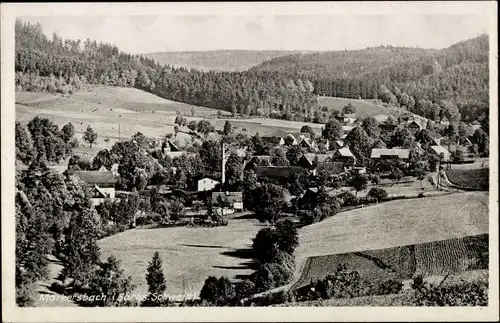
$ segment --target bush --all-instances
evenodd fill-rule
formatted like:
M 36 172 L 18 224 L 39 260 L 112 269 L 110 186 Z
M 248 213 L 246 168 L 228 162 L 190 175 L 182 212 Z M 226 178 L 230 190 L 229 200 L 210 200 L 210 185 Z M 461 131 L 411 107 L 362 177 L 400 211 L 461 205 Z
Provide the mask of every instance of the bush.
M 384 189 L 380 188 L 371 188 L 367 195 L 369 197 L 373 198 L 377 201 L 382 201 L 388 198 L 388 194 Z
M 355 196 L 355 195 L 350 192 L 346 191 L 336 196 L 341 200 L 341 205 L 345 207 L 346 206 L 355 206 L 359 204 L 358 200 Z
M 272 305 L 288 303 L 296 301 L 295 300 L 295 296 L 293 292 L 291 291 L 284 290 L 276 292 L 267 294 L 261 297 L 253 299 L 250 301 L 253 306 L 268 306 Z
M 349 270 L 342 264 L 337 266 L 336 271 L 322 280 L 318 280 L 302 288 L 297 290 L 297 300 L 301 301 L 336 298 L 336 299 L 343 298 L 352 298 L 366 295 L 366 287 L 361 280 L 358 272 Z
M 203 287 L 200 293 L 200 299 L 214 305 L 219 306 L 223 306 L 231 304 L 233 302 L 236 295 L 235 288 L 231 283 L 227 277 L 220 277 L 218 280 L 215 276 L 211 276 L 206 279 Z
M 291 269 L 287 266 L 282 264 L 276 263 L 267 263 L 260 266 L 258 270 L 251 275 L 251 281 L 255 284 L 255 288 L 257 292 L 265 291 L 271 289 L 275 287 L 281 286 L 291 281 L 293 274 L 293 268 Z
M 474 283 L 466 282 L 462 282 L 458 284 L 450 286 L 436 286 L 423 283 L 417 291 L 417 296 L 415 301 L 415 305 L 420 306 L 488 306 L 488 282 L 478 282 Z

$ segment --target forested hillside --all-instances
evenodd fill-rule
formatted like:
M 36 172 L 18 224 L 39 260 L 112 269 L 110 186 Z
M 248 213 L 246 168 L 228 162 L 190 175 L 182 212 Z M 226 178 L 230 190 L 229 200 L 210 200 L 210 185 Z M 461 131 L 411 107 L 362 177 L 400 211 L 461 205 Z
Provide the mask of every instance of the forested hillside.
M 43 33 L 40 25 L 29 24 L 18 20 L 16 24 L 16 90 L 21 91 L 42 91 L 70 93 L 81 87 L 83 83 L 133 87 L 147 91 L 164 98 L 190 104 L 229 111 L 234 114 L 265 116 L 290 120 L 312 122 L 326 117 L 317 103 L 316 94 L 348 98 L 379 99 L 390 106 L 400 107 L 435 121 L 440 121 L 445 118 L 451 121 L 471 121 L 482 119 L 487 113 L 489 105 L 488 54 L 488 36 L 483 36 L 456 44 L 446 49 L 438 50 L 386 47 L 371 48 L 363 50 L 291 55 L 272 59 L 247 71 L 231 72 L 225 71 L 203 71 L 162 65 L 153 59 L 121 52 L 116 46 L 88 40 L 64 40 L 55 35 L 49 40 Z
M 437 103 L 442 107 L 442 99 L 458 106 L 463 119 L 470 120 L 487 111 L 489 104 L 489 72 L 488 61 L 489 39 L 486 34 L 476 38 L 460 42 L 442 50 L 390 47 L 385 46 L 352 51 L 340 51 L 309 54 L 300 54 L 274 58 L 250 70 L 257 71 L 268 71 L 288 73 L 292 77 L 306 77 L 313 81 L 316 94 L 349 98 L 381 98 L 381 84 L 397 97 L 397 103 L 408 107 L 407 100 L 400 101 L 401 94 L 405 93 L 413 98 L 417 104 L 420 99 Z M 414 103 L 415 113 L 429 117 L 433 114 L 427 106 L 422 107 Z M 390 94 L 386 101 L 390 103 Z
M 279 51 L 267 50 L 263 51 L 251 50 L 216 50 L 214 51 L 200 51 L 178 52 L 161 52 L 144 54 L 145 57 L 153 59 L 161 64 L 177 67 L 193 68 L 198 70 L 207 71 L 213 70 L 218 71 L 243 71 L 255 66 L 265 61 L 272 59 L 276 57 L 294 54 L 294 51 Z
M 307 113 L 316 103 L 312 85 L 307 79 L 291 79 L 276 72 L 205 72 L 174 67 L 167 65 L 163 66 L 152 59 L 121 52 L 117 47 L 109 44 L 97 43 L 88 39 L 82 42 L 78 40 L 64 40 L 54 34 L 50 41 L 43 33 L 41 26 L 22 22 L 19 19 L 16 23 L 16 90 L 69 93 L 81 87 L 82 83 L 111 85 L 140 88 L 167 99 L 248 115 L 268 115 L 273 112 L 279 117 L 286 115 L 292 119 L 294 112 Z

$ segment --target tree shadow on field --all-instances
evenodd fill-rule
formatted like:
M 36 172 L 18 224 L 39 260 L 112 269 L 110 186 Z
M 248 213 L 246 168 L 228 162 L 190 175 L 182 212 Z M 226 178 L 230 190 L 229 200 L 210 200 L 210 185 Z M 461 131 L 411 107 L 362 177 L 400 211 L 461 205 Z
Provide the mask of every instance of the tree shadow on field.
M 217 265 L 212 266 L 215 268 L 233 270 L 247 269 L 256 270 L 258 267 L 258 263 L 254 259 L 254 254 L 252 248 L 240 248 L 242 249 L 237 249 L 221 252 L 221 254 L 226 256 L 248 260 L 235 266 Z M 234 278 L 241 279 L 246 279 L 250 277 L 250 275 L 241 274 L 237 274 Z
M 190 244 L 178 244 L 181 246 L 191 247 L 200 248 L 225 248 L 227 247 L 216 245 L 206 245 Z
M 233 257 L 241 259 L 253 259 L 254 257 L 254 253 L 252 249 L 250 248 L 243 248 L 241 249 L 235 249 L 227 251 L 222 252 L 221 254 L 227 256 Z

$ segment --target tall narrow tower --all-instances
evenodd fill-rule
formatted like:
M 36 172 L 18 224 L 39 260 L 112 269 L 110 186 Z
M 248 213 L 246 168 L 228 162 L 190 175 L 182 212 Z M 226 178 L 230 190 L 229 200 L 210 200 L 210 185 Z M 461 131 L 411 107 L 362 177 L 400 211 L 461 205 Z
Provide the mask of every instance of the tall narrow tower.
M 225 146 L 223 141 L 221 145 L 222 157 L 222 161 L 221 178 L 221 190 L 224 185 L 225 181 L 225 164 L 226 160 L 225 151 Z

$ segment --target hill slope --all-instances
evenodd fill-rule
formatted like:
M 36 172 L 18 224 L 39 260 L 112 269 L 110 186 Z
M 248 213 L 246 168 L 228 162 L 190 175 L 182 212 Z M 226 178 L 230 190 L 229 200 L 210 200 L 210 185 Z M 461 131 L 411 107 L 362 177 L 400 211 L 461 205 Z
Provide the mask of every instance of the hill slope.
M 214 70 L 219 71 L 241 71 L 246 70 L 268 60 L 278 57 L 297 53 L 294 51 L 280 51 L 232 50 L 217 50 L 213 51 L 200 51 L 166 52 L 147 53 L 142 55 L 158 62 L 163 65 L 168 65 L 176 67 L 180 67 L 191 68 L 204 71 Z
M 486 34 L 481 36 L 457 43 L 447 48 L 438 50 L 384 46 L 352 51 L 340 51 L 290 55 L 269 60 L 251 69 L 251 71 L 281 72 L 296 77 L 306 77 L 313 81 L 316 94 L 348 98 L 375 98 L 380 95 L 380 88 L 383 84 L 395 95 L 401 105 L 411 105 L 405 100 L 401 100 L 401 95 L 404 91 L 415 100 L 411 108 L 415 108 L 415 113 L 428 117 L 426 113 L 431 115 L 429 107 L 421 105 L 418 101 L 423 99 L 438 103 L 445 110 L 442 100 L 447 100 L 457 105 L 462 115 L 470 119 L 486 112 L 489 107 L 489 38 Z

